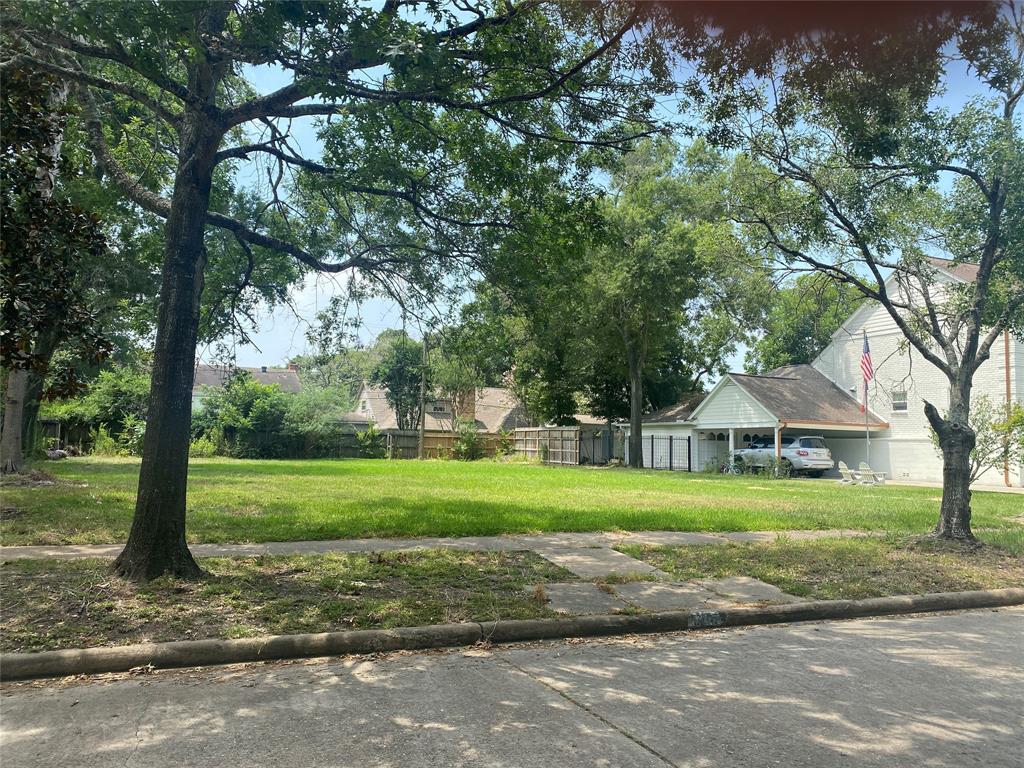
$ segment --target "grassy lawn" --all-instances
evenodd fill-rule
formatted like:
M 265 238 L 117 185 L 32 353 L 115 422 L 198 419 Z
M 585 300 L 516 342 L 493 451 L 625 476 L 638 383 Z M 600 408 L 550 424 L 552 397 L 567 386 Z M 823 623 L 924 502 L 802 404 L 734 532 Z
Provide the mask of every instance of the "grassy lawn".
M 913 487 L 843 487 L 828 481 L 787 480 L 618 469 L 599 469 L 485 462 L 353 460 L 262 461 L 194 458 L 190 471 L 188 529 L 191 542 L 235 542 L 399 536 L 454 536 L 557 531 L 642 530 L 729 531 L 846 528 L 916 534 L 932 528 L 938 511 L 939 490 Z M 138 460 L 81 458 L 39 465 L 57 478 L 54 484 L 4 485 L 0 540 L 5 544 L 117 543 L 126 537 L 133 509 L 138 469 Z M 974 495 L 974 519 L 976 527 L 1023 531 L 1018 521 L 1024 502 L 1021 496 L 979 492 Z
M 1024 586 L 1024 547 L 1019 537 L 1004 540 L 1012 549 L 996 544 L 975 550 L 933 541 L 894 537 L 856 539 L 823 539 L 815 541 L 781 541 L 765 544 L 738 544 L 680 547 L 622 546 L 621 551 L 652 564 L 681 580 L 735 576 L 750 576 L 775 585 L 791 594 L 814 599 L 858 599 L 881 596 Z
M 304 557 L 213 558 L 201 561 L 213 576 L 201 583 L 160 579 L 139 587 L 109 575 L 107 561 L 19 561 L 0 565 L 4 594 L 0 614 L 0 651 L 31 651 L 157 641 L 393 627 L 474 620 L 533 618 L 555 615 L 531 597 L 531 587 L 540 582 L 573 580 L 572 575 L 528 552 L 495 553 L 435 551 Z

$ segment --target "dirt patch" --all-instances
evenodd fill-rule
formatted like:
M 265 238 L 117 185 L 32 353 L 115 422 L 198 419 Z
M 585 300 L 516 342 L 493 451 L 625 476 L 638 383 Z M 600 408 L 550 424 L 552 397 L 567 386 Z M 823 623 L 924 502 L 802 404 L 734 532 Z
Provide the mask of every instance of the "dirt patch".
M 63 483 L 52 475 L 46 472 L 37 469 L 33 469 L 23 473 L 11 474 L 5 474 L 0 477 L 0 487 L 9 487 L 14 488 L 51 486 Z

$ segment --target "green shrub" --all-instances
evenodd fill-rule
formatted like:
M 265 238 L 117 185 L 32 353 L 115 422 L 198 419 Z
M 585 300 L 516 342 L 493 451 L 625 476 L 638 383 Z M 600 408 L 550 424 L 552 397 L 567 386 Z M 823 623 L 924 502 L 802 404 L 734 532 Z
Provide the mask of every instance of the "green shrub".
M 120 434 L 116 437 L 117 451 L 118 455 L 135 456 L 141 456 L 146 428 L 146 422 L 132 414 L 127 414 L 124 420 Z
M 758 469 L 758 475 L 766 479 L 785 479 L 790 477 L 794 471 L 791 462 L 785 459 L 781 459 L 771 456 L 766 459 L 764 466 Z
M 105 426 L 99 426 L 94 433 L 92 453 L 97 455 L 106 456 L 112 456 L 117 455 L 118 447 L 117 442 L 110 434 Z
M 514 432 L 511 430 L 499 430 L 495 443 L 495 456 L 500 457 L 511 456 L 514 452 Z
M 452 453 L 453 458 L 466 461 L 478 460 L 484 456 L 485 438 L 479 431 L 474 422 L 460 422 L 456 425 L 456 433 L 453 444 Z
M 189 448 L 189 456 L 195 458 L 203 458 L 215 456 L 218 452 L 218 447 L 214 440 L 209 437 L 204 436 L 192 441 Z
M 382 458 L 386 457 L 387 451 L 387 436 L 379 430 L 372 422 L 367 429 L 356 433 L 356 437 L 360 452 L 365 458 Z

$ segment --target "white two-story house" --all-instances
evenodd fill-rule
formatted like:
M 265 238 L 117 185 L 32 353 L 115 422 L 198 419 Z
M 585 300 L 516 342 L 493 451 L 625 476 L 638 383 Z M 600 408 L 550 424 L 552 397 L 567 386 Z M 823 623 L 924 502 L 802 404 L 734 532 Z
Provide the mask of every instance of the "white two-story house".
M 690 399 L 686 408 L 664 409 L 644 420 L 644 465 L 668 468 L 667 451 L 672 450 L 671 468 L 699 471 L 726 461 L 732 449 L 743 447 L 757 437 L 774 436 L 778 445 L 780 436 L 823 435 L 835 459 L 854 467 L 869 458 L 871 466 L 896 481 L 941 482 L 942 460 L 934 447 L 923 408 L 926 399 L 942 411 L 948 406 L 948 382 L 945 375 L 913 349 L 886 310 L 875 302 L 865 302 L 834 334 L 830 343 L 810 365 L 787 366 L 760 376 L 729 373 L 697 405 Z M 993 404 L 1024 403 L 1024 342 L 1007 332 L 993 345 L 989 359 L 976 371 L 972 399 L 985 395 Z M 1005 466 L 986 470 L 976 484 L 1024 486 L 1024 466 Z M 976 267 L 936 261 L 936 291 L 941 294 L 942 284 L 974 280 Z M 865 332 L 868 338 L 875 375 L 868 388 L 868 413 L 860 410 L 863 382 L 860 363 Z M 900 290 L 891 277 L 887 287 L 893 293 Z

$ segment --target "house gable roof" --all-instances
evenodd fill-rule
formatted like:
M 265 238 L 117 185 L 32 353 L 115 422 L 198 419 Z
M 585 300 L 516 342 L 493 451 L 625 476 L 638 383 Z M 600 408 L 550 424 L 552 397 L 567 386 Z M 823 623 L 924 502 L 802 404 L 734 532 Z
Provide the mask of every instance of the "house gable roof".
M 493 433 L 528 425 L 525 409 L 515 396 L 508 389 L 496 387 L 477 388 L 474 406 L 477 428 L 485 432 Z M 374 422 L 379 429 L 397 429 L 397 419 L 390 405 L 387 401 L 385 389 L 364 383 L 359 392 L 360 407 L 365 403 L 367 410 L 359 412 Z M 441 415 L 435 414 L 428 409 L 425 419 L 425 428 L 429 430 L 452 431 L 452 421 L 450 409 Z
M 653 424 L 686 422 L 690 419 L 695 410 L 707 396 L 705 393 L 697 392 L 685 395 L 680 402 L 664 407 L 655 411 L 643 418 L 643 423 Z
M 193 390 L 197 390 L 201 387 L 223 387 L 233 372 L 239 370 L 248 372 L 254 380 L 262 384 L 270 385 L 277 384 L 283 392 L 294 394 L 300 392 L 302 388 L 300 379 L 296 370 L 285 368 L 264 368 L 240 367 L 234 368 L 203 363 L 197 363 L 194 374 Z
M 810 365 L 802 364 L 780 367 L 763 376 L 733 373 L 728 376 L 781 422 L 829 425 L 858 425 L 866 422 L 858 401 Z M 887 424 L 869 412 L 866 423 L 870 426 L 883 427 Z
M 766 409 L 758 400 L 754 398 L 732 378 L 738 374 L 727 373 L 719 379 L 710 392 L 705 395 L 689 416 L 688 421 L 698 424 L 700 414 L 713 404 L 716 398 L 722 390 L 730 386 L 736 386 L 745 397 L 750 400 L 753 407 L 765 414 L 770 420 L 777 420 L 776 416 Z

